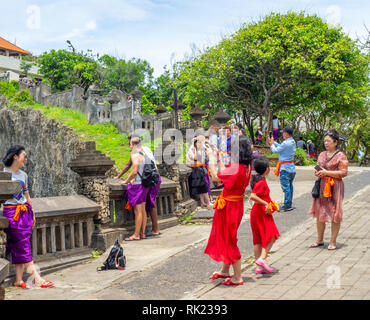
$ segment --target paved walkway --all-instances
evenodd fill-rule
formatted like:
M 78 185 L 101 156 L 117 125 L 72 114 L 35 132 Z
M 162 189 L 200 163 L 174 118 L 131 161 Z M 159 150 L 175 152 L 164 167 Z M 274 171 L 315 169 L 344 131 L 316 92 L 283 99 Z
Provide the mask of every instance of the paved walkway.
M 223 299 L 227 300 L 248 299 L 271 299 L 275 300 L 298 299 L 312 300 L 325 299 L 345 299 L 370 300 L 370 216 L 369 212 L 370 198 L 370 186 L 367 186 L 350 199 L 344 202 L 344 217 L 338 239 L 337 250 L 332 251 L 326 250 L 330 236 L 330 228 L 328 224 L 325 236 L 325 247 L 309 248 L 310 244 L 316 239 L 316 227 L 315 220 L 311 219 L 290 231 L 277 241 L 272 253 L 268 259 L 269 263 L 278 271 L 272 275 L 255 275 L 254 257 L 244 264 L 243 278 L 245 282 L 243 286 L 231 287 L 220 285 L 221 280 L 216 280 L 218 285 L 211 284 L 191 297 L 197 299 Z
M 307 247 L 316 239 L 315 220 L 308 218 L 307 207 L 311 200 L 306 188 L 312 188 L 313 183 L 312 168 L 304 168 L 294 184 L 297 209 L 287 213 L 277 213 L 276 218 L 282 235 L 273 248 L 273 252 L 268 260 L 279 272 L 273 275 L 258 276 L 254 274 L 253 259 L 246 259 L 252 252 L 250 235 L 249 212 L 244 216 L 238 237 L 244 263 L 243 267 L 244 285 L 232 288 L 220 286 L 218 280 L 214 281 L 208 279 L 209 274 L 218 269 L 219 265 L 203 253 L 211 228 L 211 224 L 184 226 L 180 225 L 163 230 L 160 237 L 139 241 L 123 242 L 124 251 L 127 258 L 127 268 L 123 271 L 96 272 L 96 267 L 101 266 L 108 254 L 109 250 L 100 257 L 85 264 L 67 268 L 44 277 L 56 284 L 56 288 L 24 290 L 12 287 L 6 289 L 5 300 L 24 299 L 38 299 L 42 300 L 55 299 L 67 300 L 90 299 L 155 299 L 262 299 L 313 299 L 330 298 L 369 299 L 370 240 L 368 232 L 370 228 L 369 201 L 369 183 L 370 171 L 354 168 L 345 183 L 344 219 L 338 240 L 338 251 L 330 252 L 325 248 L 312 249 Z M 277 201 L 282 200 L 282 192 L 278 181 L 272 176 L 269 182 L 272 198 Z M 328 227 L 325 240 L 330 237 L 330 227 Z M 339 288 L 334 288 L 338 283 L 339 279 Z

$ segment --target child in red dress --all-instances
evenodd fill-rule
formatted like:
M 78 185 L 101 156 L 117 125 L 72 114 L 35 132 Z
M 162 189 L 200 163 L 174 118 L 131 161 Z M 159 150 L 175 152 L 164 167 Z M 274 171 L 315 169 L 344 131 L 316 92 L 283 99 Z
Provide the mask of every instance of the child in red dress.
M 251 183 L 252 192 L 250 198 L 254 203 L 250 216 L 250 220 L 253 236 L 254 252 L 256 260 L 256 274 L 267 273 L 271 273 L 276 271 L 268 265 L 266 259 L 269 252 L 276 239 L 280 236 L 279 232 L 272 217 L 271 206 L 273 203 L 270 197 L 270 190 L 266 182 L 265 177 L 270 173 L 269 160 L 264 157 L 254 160 L 254 168 L 257 174 L 253 175 Z

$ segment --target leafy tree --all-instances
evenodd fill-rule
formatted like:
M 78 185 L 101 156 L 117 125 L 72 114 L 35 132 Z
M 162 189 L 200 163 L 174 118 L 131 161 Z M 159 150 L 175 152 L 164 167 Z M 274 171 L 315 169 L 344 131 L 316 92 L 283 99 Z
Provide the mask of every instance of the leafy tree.
M 129 93 L 135 90 L 135 88 L 144 88 L 149 85 L 150 85 L 153 80 L 153 69 L 147 61 L 142 59 L 134 58 L 127 61 L 123 59 L 118 59 L 108 55 L 104 55 L 98 59 L 101 66 L 101 79 L 100 84 L 103 92 L 107 93 L 113 89 L 118 89 L 127 93 Z
M 186 100 L 192 103 L 197 103 L 213 110 L 222 105 L 230 114 L 245 109 L 244 115 L 262 115 L 268 122 L 268 127 L 271 131 L 273 114 L 280 112 L 288 118 L 305 113 L 315 114 L 316 118 L 324 118 L 319 123 L 323 124 L 339 113 L 349 115 L 363 108 L 365 98 L 368 92 L 367 74 L 368 70 L 367 62 L 353 41 L 343 33 L 340 28 L 329 27 L 322 19 L 315 15 L 307 15 L 303 12 L 299 13 L 290 12 L 286 14 L 271 13 L 260 21 L 242 25 L 240 29 L 229 37 L 225 37 L 217 46 L 207 48 L 202 54 L 182 64 L 178 85 L 186 88 Z
M 55 90 L 62 91 L 71 88 L 73 84 L 79 85 L 86 90 L 90 85 L 99 79 L 99 65 L 89 49 L 87 53 L 82 52 L 80 53 L 70 52 L 66 50 L 50 50 L 52 51 L 43 53 L 38 59 L 38 63 L 40 66 L 39 72 L 45 77 Z

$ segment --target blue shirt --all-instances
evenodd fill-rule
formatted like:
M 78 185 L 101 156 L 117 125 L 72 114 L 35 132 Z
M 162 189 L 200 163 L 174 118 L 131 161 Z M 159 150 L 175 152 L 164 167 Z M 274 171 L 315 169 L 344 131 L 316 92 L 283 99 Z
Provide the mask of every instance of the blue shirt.
M 287 139 L 286 139 L 280 144 L 276 142 L 270 148 L 270 150 L 274 153 L 279 154 L 279 162 L 289 161 L 294 160 L 294 156 L 296 151 L 296 145 L 295 140 L 291 137 Z M 294 165 L 294 161 L 293 163 L 283 164 L 281 166 L 279 171 L 296 172 L 295 166 Z

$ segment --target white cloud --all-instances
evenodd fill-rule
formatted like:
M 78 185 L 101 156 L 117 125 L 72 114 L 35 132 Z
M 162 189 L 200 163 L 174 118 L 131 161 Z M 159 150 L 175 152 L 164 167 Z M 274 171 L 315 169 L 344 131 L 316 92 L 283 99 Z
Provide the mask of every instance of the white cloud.
M 333 25 L 337 25 L 341 24 L 341 8 L 337 5 L 331 5 L 327 7 L 325 11 L 325 17 L 328 23 L 329 24 Z

